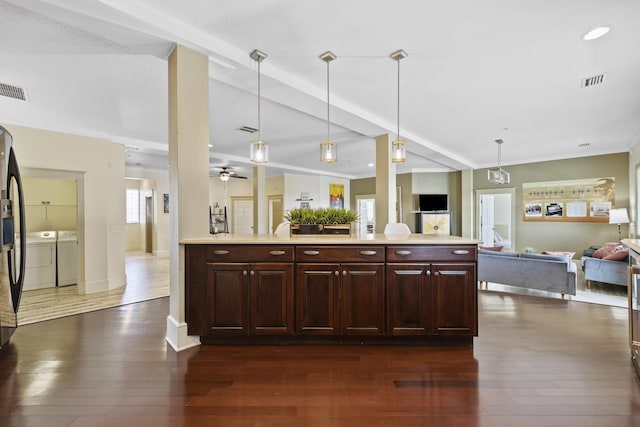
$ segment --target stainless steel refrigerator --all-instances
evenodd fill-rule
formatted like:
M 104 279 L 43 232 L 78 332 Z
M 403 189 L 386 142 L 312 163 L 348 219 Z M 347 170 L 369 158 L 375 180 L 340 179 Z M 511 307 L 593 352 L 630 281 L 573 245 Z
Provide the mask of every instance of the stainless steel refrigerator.
M 0 211 L 1 215 L 0 230 L 0 350 L 4 347 L 17 328 L 17 313 L 19 308 L 24 278 L 26 246 L 24 212 L 24 200 L 19 170 L 12 144 L 12 135 L 0 125 Z M 16 231 L 18 231 L 20 250 L 19 260 L 16 254 Z M 13 214 L 17 211 L 17 222 Z M 14 205 L 14 199 L 17 199 L 17 206 Z

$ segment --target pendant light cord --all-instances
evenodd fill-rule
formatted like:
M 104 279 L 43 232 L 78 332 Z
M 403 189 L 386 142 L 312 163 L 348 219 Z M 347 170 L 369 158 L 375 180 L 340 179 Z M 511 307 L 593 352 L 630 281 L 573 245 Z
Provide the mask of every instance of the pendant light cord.
M 260 67 L 261 61 L 259 60 L 257 61 L 258 65 L 258 86 L 257 90 L 258 96 L 258 140 L 261 141 L 261 89 L 260 91 L 261 86 L 261 82 L 260 75 L 261 77 Z
M 330 61 L 326 61 L 327 67 L 327 141 L 330 141 L 330 89 L 330 75 L 329 71 Z
M 399 131 L 400 127 L 399 125 L 400 111 L 400 60 L 397 60 L 397 138 L 398 142 L 400 139 L 400 135 Z

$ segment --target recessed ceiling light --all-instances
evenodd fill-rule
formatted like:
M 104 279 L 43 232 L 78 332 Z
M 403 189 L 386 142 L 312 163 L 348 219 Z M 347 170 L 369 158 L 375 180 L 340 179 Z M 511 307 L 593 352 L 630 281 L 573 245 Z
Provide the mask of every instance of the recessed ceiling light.
M 374 163 L 370 163 L 369 162 L 368 167 L 373 167 L 376 165 Z
M 585 34 L 582 37 L 583 40 L 587 40 L 587 41 L 596 39 L 601 37 L 608 33 L 610 31 L 610 27 L 608 26 L 602 26 L 593 29 L 589 31 Z

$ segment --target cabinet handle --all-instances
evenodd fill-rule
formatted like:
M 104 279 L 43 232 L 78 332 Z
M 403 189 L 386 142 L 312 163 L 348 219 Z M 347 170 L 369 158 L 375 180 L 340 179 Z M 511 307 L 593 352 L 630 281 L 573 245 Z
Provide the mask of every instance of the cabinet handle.
M 440 273 L 436 271 L 435 273 L 434 271 L 434 276 L 439 276 Z
M 314 256 L 319 255 L 319 251 L 315 250 L 305 250 L 304 253 L 306 255 Z
M 346 270 L 343 270 L 342 275 L 344 276 L 348 275 L 347 274 Z
M 273 250 L 269 251 L 270 255 L 276 256 L 280 256 L 285 254 L 285 251 L 281 250 Z
M 251 276 L 254 276 L 255 275 L 255 271 L 252 270 L 250 273 Z
M 410 255 L 412 252 L 408 250 L 398 250 L 394 252 L 398 255 Z
M 377 254 L 377 251 L 371 250 L 363 250 L 359 252 L 361 253 L 359 254 L 367 256 L 372 256 Z
M 469 251 L 467 250 L 453 250 L 452 253 L 456 255 L 468 255 L 469 253 Z
M 229 251 L 227 250 L 214 250 L 214 254 L 217 255 L 224 255 L 229 254 Z
M 431 271 L 429 270 L 427 270 L 425 274 L 428 276 L 432 275 L 431 274 Z
M 339 271 L 335 271 L 334 274 L 335 276 L 339 276 Z
M 244 275 L 242 276 L 246 276 L 248 274 L 246 270 L 245 271 L 244 270 L 242 274 Z

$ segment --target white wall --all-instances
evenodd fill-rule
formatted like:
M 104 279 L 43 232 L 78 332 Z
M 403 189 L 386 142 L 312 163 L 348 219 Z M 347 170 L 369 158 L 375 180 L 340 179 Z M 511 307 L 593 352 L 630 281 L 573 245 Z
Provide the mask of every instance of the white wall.
M 78 292 L 82 294 L 103 291 L 123 286 L 126 282 L 124 249 L 125 201 L 124 156 L 124 147 L 105 140 L 50 131 L 14 126 L 6 126 L 13 136 L 13 143 L 20 168 L 32 168 L 75 172 L 83 177 L 78 182 L 78 214 L 79 263 Z
M 300 198 L 303 192 L 309 194 L 309 198 L 313 199 L 310 203 L 311 208 L 330 207 L 329 184 L 343 184 L 345 193 L 344 196 L 345 209 L 350 209 L 350 182 L 348 179 L 334 178 L 332 177 L 284 174 L 284 212 L 300 206 L 300 201 L 295 200 Z

